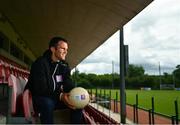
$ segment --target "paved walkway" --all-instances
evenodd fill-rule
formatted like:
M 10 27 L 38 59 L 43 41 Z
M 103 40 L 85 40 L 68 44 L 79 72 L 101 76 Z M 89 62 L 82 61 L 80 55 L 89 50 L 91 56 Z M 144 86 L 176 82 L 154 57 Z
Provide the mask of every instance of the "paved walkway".
M 138 124 L 149 124 L 149 113 L 146 111 L 139 109 L 138 110 Z M 154 120 L 155 124 L 172 124 L 172 123 L 171 119 L 158 115 L 154 115 Z M 126 105 L 126 114 L 127 118 L 131 120 L 132 122 L 133 120 L 133 115 L 134 117 L 133 112 L 133 107 L 128 105 Z M 118 111 L 116 112 L 120 112 L 120 104 L 118 101 L 118 105 L 116 110 Z M 110 109 L 114 111 L 114 101 L 111 102 L 112 108 Z

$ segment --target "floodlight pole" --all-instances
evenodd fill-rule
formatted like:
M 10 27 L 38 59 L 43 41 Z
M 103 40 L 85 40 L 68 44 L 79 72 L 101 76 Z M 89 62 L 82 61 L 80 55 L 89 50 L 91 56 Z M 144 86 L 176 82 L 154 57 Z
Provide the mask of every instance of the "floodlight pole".
M 160 90 L 161 88 L 162 83 L 161 74 L 161 70 L 160 61 L 159 64 L 159 74 L 160 86 Z
M 114 61 L 112 61 L 112 89 L 114 89 Z
M 175 79 L 174 72 L 172 72 L 173 82 L 174 88 L 174 90 L 176 86 L 175 85 Z
M 124 41 L 123 30 L 123 26 L 121 30 L 120 28 L 120 59 L 119 57 L 120 61 L 120 106 L 121 106 L 120 110 L 121 108 L 120 112 L 121 110 L 120 116 L 121 122 L 122 124 L 126 124 L 126 103 L 125 88 L 125 75 L 124 71 L 125 67 L 124 69 L 125 65 L 124 46 Z

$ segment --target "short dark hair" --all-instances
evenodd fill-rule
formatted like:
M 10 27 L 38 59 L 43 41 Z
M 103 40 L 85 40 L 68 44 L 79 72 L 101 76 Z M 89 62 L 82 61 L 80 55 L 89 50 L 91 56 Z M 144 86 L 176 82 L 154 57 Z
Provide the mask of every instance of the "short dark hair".
M 63 41 L 67 43 L 67 40 L 63 38 L 58 36 L 59 37 L 54 37 L 50 40 L 49 44 L 49 48 L 52 47 L 56 47 L 59 41 Z

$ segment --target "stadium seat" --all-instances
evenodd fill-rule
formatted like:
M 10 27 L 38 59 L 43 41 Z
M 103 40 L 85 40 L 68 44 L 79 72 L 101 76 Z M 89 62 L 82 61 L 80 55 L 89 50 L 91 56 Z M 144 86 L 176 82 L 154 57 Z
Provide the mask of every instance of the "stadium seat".
M 18 78 L 20 83 L 21 90 L 23 93 L 26 83 L 27 83 L 26 79 L 22 78 L 24 77 L 19 76 Z
M 5 68 L 4 61 L 0 60 L 0 84 L 3 83 L 4 83 L 5 79 L 5 69 L 4 66 Z
M 5 82 L 8 83 L 8 79 L 10 75 L 10 67 L 8 63 L 6 61 L 5 63 Z
M 11 96 L 11 114 L 13 115 L 17 115 L 17 110 L 20 110 L 16 108 L 21 108 L 22 106 L 22 90 L 20 84 L 20 82 L 18 78 L 11 74 L 8 79 L 8 83 L 11 90 L 12 87 L 12 92 L 10 96 Z
M 21 124 L 32 123 L 30 122 L 29 121 L 25 119 L 24 113 L 23 102 L 23 92 L 20 85 L 20 80 L 18 78 L 11 74 L 8 79 L 8 86 L 9 84 L 8 89 L 9 89 L 8 102 L 8 111 L 6 121 L 7 124 Z
M 96 123 L 103 124 L 118 124 L 116 121 L 105 114 L 99 111 L 93 107 L 89 105 L 85 107 L 85 110 L 89 115 L 91 119 L 93 118 Z
M 27 84 L 28 81 L 28 78 L 24 77 L 24 78 Z
M 13 65 L 11 64 L 9 64 L 10 68 L 10 74 L 14 74 L 13 67 Z
M 36 113 L 35 115 L 35 112 L 33 108 L 32 97 L 31 93 L 28 89 L 24 91 L 23 96 L 23 103 L 24 113 L 25 119 L 31 123 L 35 123 L 35 122 L 37 115 Z
M 83 113 L 84 119 L 86 124 L 96 124 L 93 118 L 94 117 L 89 116 L 89 114 L 84 110 L 83 109 Z

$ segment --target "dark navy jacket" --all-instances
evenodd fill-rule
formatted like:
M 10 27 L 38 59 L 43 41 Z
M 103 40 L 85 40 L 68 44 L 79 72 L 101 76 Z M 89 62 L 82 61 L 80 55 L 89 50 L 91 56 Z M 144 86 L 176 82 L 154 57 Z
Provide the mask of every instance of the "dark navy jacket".
M 32 64 L 30 72 L 30 75 L 28 79 L 28 82 L 25 88 L 30 90 L 33 96 L 40 96 L 55 97 L 59 97 L 59 95 L 62 91 L 62 88 L 64 92 L 69 92 L 73 87 L 74 89 L 74 84 L 71 79 L 70 76 L 70 69 L 68 65 L 65 61 L 53 62 L 52 63 L 51 57 L 51 53 L 48 49 L 44 54 L 44 55 L 40 57 Z

